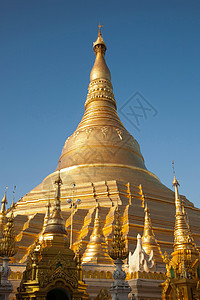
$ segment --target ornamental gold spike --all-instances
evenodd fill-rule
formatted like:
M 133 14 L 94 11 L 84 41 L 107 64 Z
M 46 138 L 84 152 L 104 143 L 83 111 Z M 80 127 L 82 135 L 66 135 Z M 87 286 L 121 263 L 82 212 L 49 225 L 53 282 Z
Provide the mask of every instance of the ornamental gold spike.
M 48 202 L 46 207 L 46 209 L 47 207 L 46 212 L 44 219 L 43 229 L 45 229 L 50 216 L 50 210 L 51 206 L 50 199 L 49 197 Z
M 43 234 L 46 228 L 48 221 L 50 217 L 50 210 L 51 206 L 50 199 L 49 197 L 48 202 L 46 206 L 47 210 L 46 208 L 46 211 L 44 219 L 43 226 L 39 239 L 41 241 L 42 241 L 44 237 L 43 238 Z
M 182 200 L 181 200 L 178 189 L 179 183 L 177 179 L 176 178 L 174 168 L 174 162 L 172 162 L 174 175 L 173 185 L 175 188 L 175 203 L 176 209 L 175 220 L 174 239 L 174 250 L 183 250 L 185 249 L 192 250 L 197 247 L 194 245 L 189 226 L 186 221 L 185 214 L 183 208 Z
M 98 37 L 101 37 L 102 36 L 101 32 L 101 28 L 104 26 L 99 23 L 98 27 L 99 27 Z
M 106 244 L 101 225 L 99 213 L 99 208 L 100 210 L 99 204 L 97 204 L 96 208 L 94 224 L 94 228 L 90 238 L 90 240 L 88 244 L 82 259 L 83 264 L 84 263 L 113 264 L 112 260 L 108 254 L 107 244 Z
M 93 67 L 90 74 L 90 82 L 97 79 L 105 79 L 109 81 L 111 81 L 111 75 L 106 63 L 105 58 L 105 53 L 107 48 L 102 36 L 101 29 L 102 25 L 100 25 L 97 39 L 93 44 L 93 49 L 95 53 L 96 57 L 96 59 Z
M 8 202 L 7 201 L 7 197 L 6 196 L 8 187 L 6 187 L 4 196 L 1 202 L 2 203 L 1 208 L 1 212 L 0 213 L 3 215 L 5 215 L 6 211 L 6 206 Z
M 109 252 L 110 257 L 114 260 L 120 259 L 118 260 L 123 260 L 127 258 L 129 253 L 128 254 L 128 249 L 127 249 L 125 244 L 125 240 L 123 237 L 122 226 L 121 226 L 119 210 L 118 206 L 117 205 L 116 214 L 116 223 L 114 231 L 114 233 L 112 241 L 112 248 Z
M 14 212 L 13 214 L 14 207 L 11 207 L 11 214 L 9 218 L 8 219 L 7 223 L 4 228 L 3 233 L 3 237 L 1 241 L 0 250 L 0 256 L 3 257 L 11 257 L 15 255 L 16 253 L 16 244 L 15 240 L 14 221 Z
M 157 241 L 156 241 L 154 233 L 152 228 L 152 224 L 151 222 L 149 210 L 147 205 L 147 201 L 146 200 L 144 212 L 145 214 L 144 226 L 144 230 L 142 238 L 142 245 L 144 249 L 148 255 L 150 254 L 152 250 L 154 250 L 155 245 L 157 245 Z
M 43 234 L 44 235 L 44 239 L 48 239 L 48 237 L 52 238 L 52 236 L 59 235 L 63 235 L 66 237 L 67 237 L 67 233 L 65 227 L 65 222 L 63 218 L 61 213 L 61 209 L 60 205 L 61 205 L 60 199 L 61 195 L 60 189 L 62 184 L 62 181 L 60 175 L 60 171 L 59 169 L 57 179 L 55 180 L 56 190 L 54 202 L 54 207 L 52 213 L 49 218 L 47 222 L 47 224 Z
M 13 201 L 11 207 L 11 209 L 14 209 L 15 207 L 15 198 L 16 186 L 14 186 L 13 191 Z
M 154 234 L 151 221 L 150 214 L 147 203 L 147 201 L 145 201 L 145 205 L 144 214 L 145 212 L 144 229 L 142 239 L 142 246 L 145 251 L 149 256 L 153 250 L 154 257 L 156 262 L 162 262 L 162 253 L 160 247 Z

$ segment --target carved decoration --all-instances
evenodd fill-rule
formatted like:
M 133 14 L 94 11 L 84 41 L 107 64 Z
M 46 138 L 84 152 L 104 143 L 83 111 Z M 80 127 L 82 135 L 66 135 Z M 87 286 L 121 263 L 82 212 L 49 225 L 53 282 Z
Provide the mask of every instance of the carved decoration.
M 116 127 L 116 131 L 121 141 L 123 139 L 122 132 L 122 130 L 121 130 L 117 128 Z
M 103 134 L 104 138 L 106 138 L 108 133 L 108 127 L 104 126 L 105 127 L 101 127 L 101 130 Z
M 85 131 L 87 136 L 87 140 L 88 139 L 93 129 L 92 128 L 87 128 Z

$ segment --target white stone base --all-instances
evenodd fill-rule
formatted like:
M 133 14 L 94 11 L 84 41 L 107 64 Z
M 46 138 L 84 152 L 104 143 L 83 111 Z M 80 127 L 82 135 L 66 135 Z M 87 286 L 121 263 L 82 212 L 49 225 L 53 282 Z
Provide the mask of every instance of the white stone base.
M 132 280 L 128 280 L 128 282 L 132 290 L 132 291 L 129 295 L 131 300 L 131 296 L 130 294 L 134 295 L 135 299 L 136 300 L 159 300 L 161 299 L 162 291 L 161 287 L 159 285 L 165 281 L 160 280 L 148 279 L 130 279 Z

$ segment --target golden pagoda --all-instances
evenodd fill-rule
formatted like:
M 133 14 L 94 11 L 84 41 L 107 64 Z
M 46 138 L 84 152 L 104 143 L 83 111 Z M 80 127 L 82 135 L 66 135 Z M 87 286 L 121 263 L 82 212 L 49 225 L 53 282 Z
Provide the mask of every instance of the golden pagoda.
M 14 200 L 13 203 L 11 207 L 11 213 L 9 217 L 8 216 L 8 220 L 3 229 L 3 236 L 0 241 L 0 256 L 2 259 L 2 266 L 0 266 L 0 299 L 9 299 L 9 295 L 11 294 L 13 290 L 13 286 L 10 280 L 9 281 L 9 277 L 11 273 L 11 269 L 9 266 L 9 262 L 11 257 L 13 257 L 16 253 L 15 233 L 14 228 L 14 216 L 13 212 L 14 208 Z M 4 197 L 4 203 L 7 202 L 7 200 L 6 202 Z
M 156 263 L 160 263 L 163 262 L 162 253 L 155 236 L 153 230 L 151 221 L 150 216 L 149 210 L 146 201 L 144 212 L 145 212 L 145 216 L 144 229 L 142 239 L 142 246 L 145 251 L 149 256 L 153 250 L 153 255 Z
M 6 196 L 7 188 L 6 188 L 4 196 L 1 202 L 0 218 L 0 227 L 2 233 L 3 229 L 3 228 L 6 222 L 6 210 L 7 200 Z M 1 237 L 1 233 L 0 235 Z
M 193 240 L 190 230 L 188 222 L 186 220 L 186 216 L 183 203 L 180 198 L 178 190 L 179 184 L 174 174 L 173 186 L 175 187 L 175 199 L 176 213 L 175 218 L 174 241 L 174 252 L 170 255 L 172 255 L 172 259 L 170 260 L 166 252 L 163 259 L 166 264 L 167 272 L 167 277 L 166 281 L 162 285 L 163 288 L 162 293 L 162 299 L 171 300 L 193 300 L 200 300 L 200 260 L 199 253 Z
M 12 204 L 11 209 L 11 213 L 5 226 L 4 227 L 3 232 L 3 236 L 1 240 L 0 247 L 0 256 L 3 257 L 11 257 L 15 255 L 16 253 L 16 243 L 15 239 L 14 222 L 14 214 L 13 212 L 14 208 L 14 204 Z
M 18 289 L 17 298 L 19 300 L 23 299 L 26 300 L 34 299 L 47 300 L 56 299 L 71 300 L 69 299 L 78 300 L 83 300 L 88 299 L 88 295 L 86 292 L 87 285 L 83 282 L 80 261 L 80 257 L 75 258 L 75 253 L 69 247 L 68 235 L 65 229 L 65 223 L 61 213 L 60 202 L 60 187 L 62 183 L 59 172 L 57 180 L 55 182 L 56 186 L 56 192 L 53 211 L 47 222 L 43 235 L 42 243 L 38 242 L 32 252 L 30 253 L 21 283 Z
M 96 213 L 94 223 L 94 228 L 92 233 L 90 237 L 90 240 L 85 251 L 83 256 L 82 261 L 83 264 L 87 263 L 94 264 L 104 264 L 102 265 L 108 264 L 112 266 L 113 262 L 108 253 L 107 245 L 103 234 L 100 222 L 101 222 L 99 214 L 99 204 L 97 204 L 96 211 Z
M 80 244 L 86 249 L 93 229 L 93 214 L 97 200 L 101 207 L 102 229 L 106 243 L 110 243 L 113 235 L 115 218 L 115 207 L 119 203 L 121 214 L 122 230 L 126 245 L 130 251 L 134 250 L 136 243 L 136 237 L 139 232 L 142 236 L 144 224 L 144 214 L 143 207 L 144 195 L 151 213 L 152 224 L 155 235 L 162 250 L 170 253 L 173 248 L 173 228 L 175 208 L 174 203 L 174 193 L 164 185 L 160 181 L 154 174 L 147 169 L 137 141 L 125 128 L 118 115 L 116 102 L 111 81 L 111 74 L 105 60 L 105 55 L 107 48 L 102 36 L 101 29 L 99 29 L 98 37 L 93 46 L 95 57 L 95 62 L 90 75 L 90 80 L 87 97 L 85 104 L 85 111 L 81 121 L 74 133 L 66 139 L 60 158 L 58 168 L 50 174 L 36 187 L 17 202 L 15 212 L 17 220 L 17 237 L 18 251 L 15 257 L 16 262 L 25 262 L 29 249 L 31 249 L 43 229 L 43 224 L 46 211 L 46 204 L 49 198 L 52 203 L 54 196 L 54 182 L 57 177 L 57 172 L 59 168 L 63 183 L 61 200 L 62 206 L 62 212 L 67 231 L 70 231 L 71 219 L 71 212 L 66 199 L 73 198 L 80 199 L 81 203 L 73 215 L 73 250 Z M 191 228 L 197 244 L 200 245 L 200 210 L 182 195 L 191 223 Z

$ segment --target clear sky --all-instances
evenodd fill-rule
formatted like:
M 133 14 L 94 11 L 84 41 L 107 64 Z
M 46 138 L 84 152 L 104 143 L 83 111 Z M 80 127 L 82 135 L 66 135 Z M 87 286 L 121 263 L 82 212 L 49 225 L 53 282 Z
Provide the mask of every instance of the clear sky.
M 171 164 L 172 158 L 175 162 L 176 174 L 180 184 L 180 193 L 186 195 L 196 206 L 200 207 L 200 159 L 200 141 L 199 137 L 200 125 L 200 7 L 200 1 L 175 1 L 153 0 L 110 1 L 18 0 L 7 0 L 0 3 L 0 98 L 1 102 L 0 133 L 0 196 L 3 197 L 5 186 L 9 187 L 8 196 L 11 202 L 13 185 L 17 185 L 16 198 L 18 199 L 37 185 L 50 173 L 55 170 L 62 148 L 67 137 L 72 134 L 82 117 L 89 81 L 89 76 L 94 60 L 92 42 L 96 40 L 99 21 L 103 24 L 103 37 L 107 45 L 106 61 L 111 71 L 113 86 L 121 120 L 129 131 L 138 141 L 148 169 L 157 175 L 164 184 L 171 188 L 173 177 Z M 146 104 L 146 120 L 143 111 L 137 121 L 132 115 L 120 111 L 128 101 L 137 101 L 132 105 L 137 107 L 138 98 L 133 95 L 138 92 L 140 104 Z M 140 114 L 136 107 L 134 113 Z

